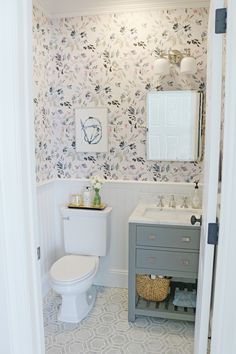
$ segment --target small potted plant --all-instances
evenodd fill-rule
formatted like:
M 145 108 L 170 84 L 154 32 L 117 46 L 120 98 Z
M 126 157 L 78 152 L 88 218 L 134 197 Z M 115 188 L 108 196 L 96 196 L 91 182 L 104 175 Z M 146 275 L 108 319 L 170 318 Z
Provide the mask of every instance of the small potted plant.
M 104 182 L 104 181 L 101 177 L 97 176 L 92 176 L 91 179 L 91 184 L 93 188 L 94 191 L 93 206 L 100 206 L 101 204 L 101 200 L 100 191 Z

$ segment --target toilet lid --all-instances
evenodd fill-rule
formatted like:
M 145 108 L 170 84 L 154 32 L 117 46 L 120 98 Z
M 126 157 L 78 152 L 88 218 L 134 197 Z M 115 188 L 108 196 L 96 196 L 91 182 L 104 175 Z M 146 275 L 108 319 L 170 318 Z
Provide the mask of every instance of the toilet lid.
M 51 277 L 56 281 L 61 282 L 73 282 L 87 277 L 94 272 L 98 263 L 98 257 L 94 256 L 70 255 L 66 255 L 55 262 L 51 268 L 50 273 Z

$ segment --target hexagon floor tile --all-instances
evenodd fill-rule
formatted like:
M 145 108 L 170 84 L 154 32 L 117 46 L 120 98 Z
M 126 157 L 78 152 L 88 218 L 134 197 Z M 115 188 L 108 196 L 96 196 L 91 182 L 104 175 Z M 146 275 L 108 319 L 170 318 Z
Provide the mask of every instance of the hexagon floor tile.
M 97 297 L 95 305 L 88 316 L 81 323 L 77 324 L 64 323 L 57 320 L 57 313 L 60 302 L 60 297 L 51 291 L 44 300 L 44 317 L 46 354 L 154 354 L 192 354 L 194 329 L 194 324 L 189 322 L 168 320 L 148 317 L 138 317 L 134 323 L 129 323 L 127 319 L 127 289 L 113 288 L 97 287 Z

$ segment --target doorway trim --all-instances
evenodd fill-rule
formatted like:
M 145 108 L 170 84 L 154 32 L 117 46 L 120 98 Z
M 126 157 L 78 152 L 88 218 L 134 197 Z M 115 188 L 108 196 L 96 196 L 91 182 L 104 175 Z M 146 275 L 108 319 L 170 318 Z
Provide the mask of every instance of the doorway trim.
M 236 331 L 235 312 L 234 308 L 236 289 L 235 275 L 236 263 L 236 225 L 235 221 L 236 199 L 236 123 L 236 101 L 235 97 L 236 87 L 236 49 L 235 45 L 236 29 L 235 15 L 236 11 L 236 2 L 232 0 L 227 0 L 227 29 L 226 38 L 225 93 L 224 133 L 223 148 L 222 182 L 221 191 L 221 208 L 220 219 L 219 240 L 217 254 L 217 260 L 215 278 L 215 285 L 213 311 L 211 354 L 220 354 L 224 353 L 231 354 L 235 354 L 236 342 L 236 338 L 234 334 Z
M 32 2 L 28 0 L 12 0 L 3 2 L 1 7 L 0 20 L 1 35 L 0 40 L 1 47 L 0 66 L 0 97 L 1 107 L 0 122 L 1 126 L 0 133 L 0 266 L 1 289 L 0 294 L 0 328 L 2 337 L 0 352 L 11 354 L 44 354 L 44 348 L 42 311 L 39 264 L 36 253 L 37 241 L 36 194 L 34 148 L 34 135 L 32 97 Z

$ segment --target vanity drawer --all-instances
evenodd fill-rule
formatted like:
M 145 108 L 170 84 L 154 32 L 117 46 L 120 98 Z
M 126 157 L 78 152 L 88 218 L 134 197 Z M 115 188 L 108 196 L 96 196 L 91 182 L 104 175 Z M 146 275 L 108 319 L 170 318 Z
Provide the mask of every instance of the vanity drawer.
M 157 269 L 162 270 L 186 272 L 197 273 L 198 271 L 198 265 L 199 253 L 184 252 L 168 251 L 149 250 L 143 249 L 136 249 L 136 264 L 137 268 Z
M 200 229 L 186 228 L 181 228 L 173 227 L 175 228 L 168 227 L 154 226 L 156 227 L 148 226 L 137 226 L 137 246 L 148 246 L 165 247 L 172 248 L 191 249 L 198 250 L 200 241 Z

